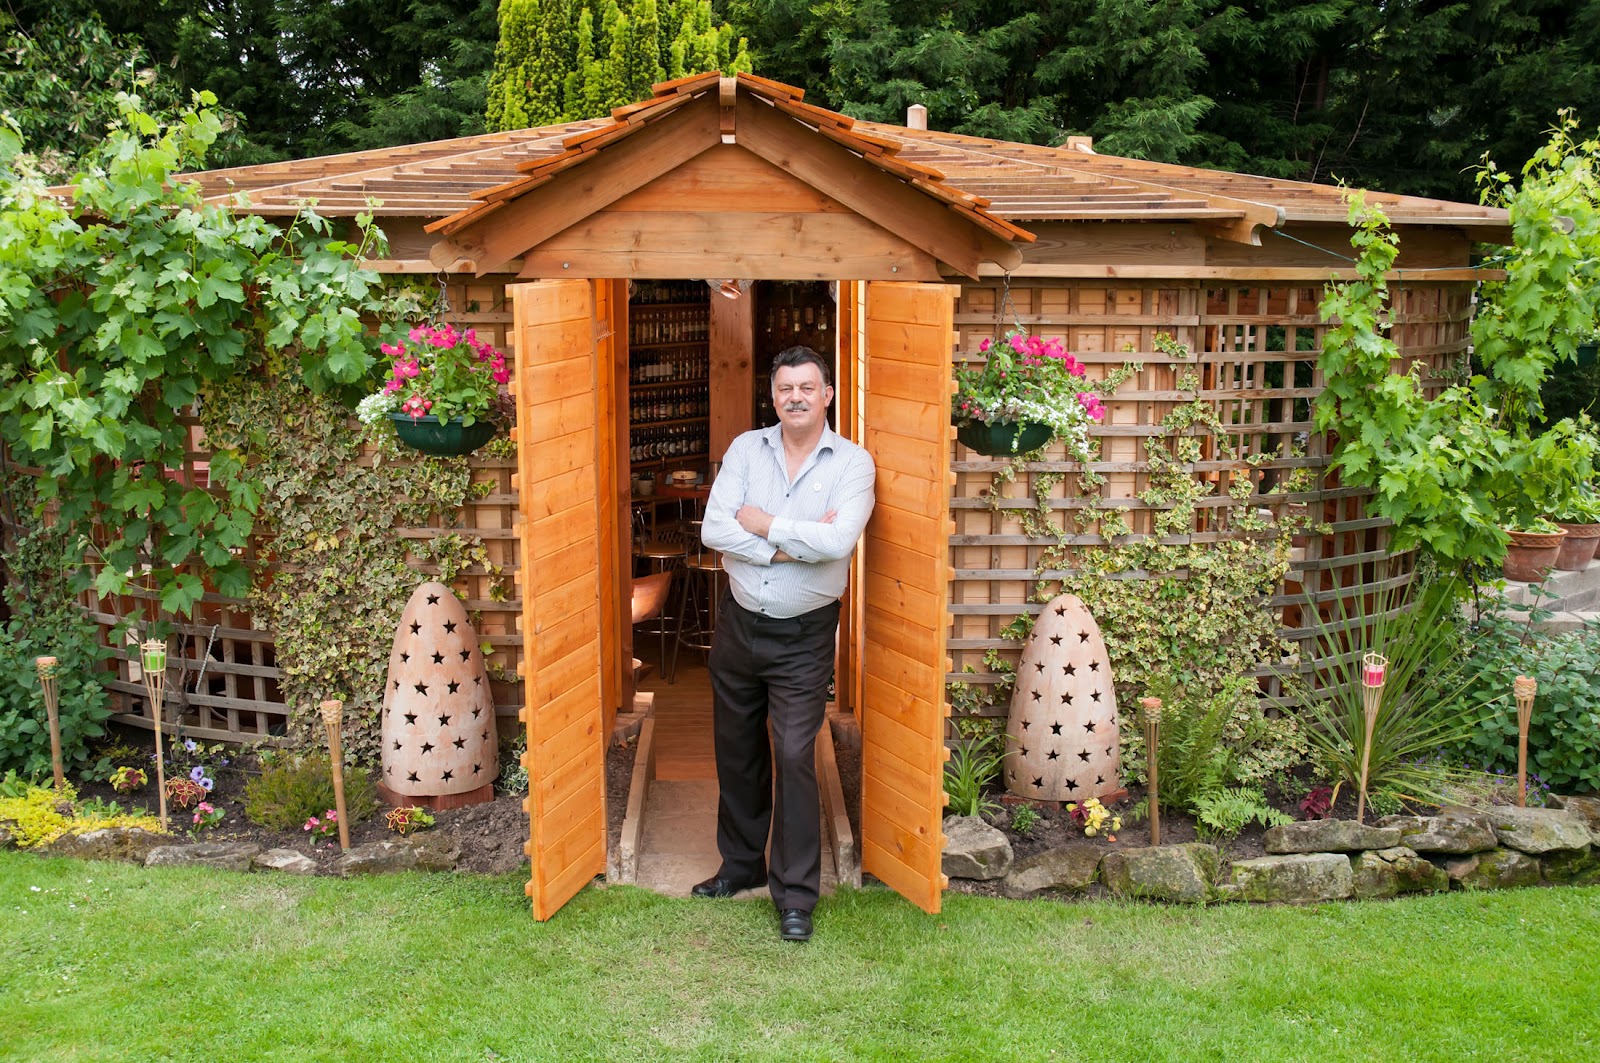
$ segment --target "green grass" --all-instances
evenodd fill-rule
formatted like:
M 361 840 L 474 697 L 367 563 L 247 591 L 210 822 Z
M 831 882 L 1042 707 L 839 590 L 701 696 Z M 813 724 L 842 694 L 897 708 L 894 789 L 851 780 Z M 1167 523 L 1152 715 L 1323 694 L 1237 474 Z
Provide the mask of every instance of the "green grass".
M 769 904 L 672 900 L 629 888 L 587 889 L 546 925 L 531 922 L 520 878 L 410 875 L 343 881 L 87 863 L 0 852 L 0 1058 L 36 1060 L 327 1060 L 740 1059 L 1179 1060 L 1596 1059 L 1600 1046 L 1600 889 L 1549 889 L 1291 909 L 1231 906 L 1203 910 L 1103 903 L 1008 902 L 948 894 L 944 914 L 929 918 L 886 890 L 843 891 L 818 908 L 818 937 L 804 947 L 778 941 Z

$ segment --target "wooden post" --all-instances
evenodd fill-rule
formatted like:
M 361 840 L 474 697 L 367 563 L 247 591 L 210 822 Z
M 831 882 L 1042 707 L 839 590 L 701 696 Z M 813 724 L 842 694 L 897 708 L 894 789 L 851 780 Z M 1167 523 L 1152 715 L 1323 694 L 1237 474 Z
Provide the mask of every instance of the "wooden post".
M 1160 845 L 1160 825 L 1158 765 L 1159 735 L 1162 706 L 1162 699 L 1155 697 L 1147 697 L 1140 700 L 1144 719 L 1147 763 L 1147 789 L 1149 804 L 1148 809 L 1150 829 L 1151 846 Z
M 1358 822 L 1364 822 L 1364 815 L 1369 773 L 1370 754 L 1376 719 L 1386 678 L 1387 657 L 1370 651 L 1363 658 L 1362 682 L 1363 686 L 1364 729 L 1360 768 L 1358 804 Z
M 1527 790 L 1527 753 L 1532 707 L 1537 691 L 1537 681 L 1531 677 L 1519 675 L 1514 678 L 1513 689 L 1518 719 L 1518 759 L 1517 778 L 1518 782 L 1517 807 L 1525 807 Z
M 50 740 L 55 789 L 59 791 L 65 788 L 64 768 L 60 737 L 58 679 L 57 675 L 58 659 L 53 656 L 39 656 L 35 661 L 45 704 Z
M 143 643 L 141 660 L 144 684 L 152 708 L 155 738 L 159 819 L 163 831 L 168 829 L 167 795 L 165 789 L 163 720 L 164 716 L 164 690 L 166 681 L 167 649 L 164 640 L 150 639 Z
M 321 702 L 320 709 L 328 736 L 341 850 L 347 852 L 350 846 L 342 768 L 342 700 L 331 699 Z

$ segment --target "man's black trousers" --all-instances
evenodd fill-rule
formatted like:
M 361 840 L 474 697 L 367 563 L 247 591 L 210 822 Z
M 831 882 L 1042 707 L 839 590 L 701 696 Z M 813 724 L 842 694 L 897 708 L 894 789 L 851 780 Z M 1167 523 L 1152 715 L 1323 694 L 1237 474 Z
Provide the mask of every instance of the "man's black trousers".
M 748 882 L 759 878 L 764 864 L 775 907 L 811 911 L 819 898 L 821 849 L 819 800 L 814 754 L 815 740 L 824 721 L 827 690 L 833 671 L 839 606 L 836 602 L 797 617 L 776 619 L 743 609 L 728 594 L 723 600 L 708 662 L 714 698 L 715 753 L 720 791 L 717 836 L 722 876 Z M 770 858 L 763 860 L 770 828 Z

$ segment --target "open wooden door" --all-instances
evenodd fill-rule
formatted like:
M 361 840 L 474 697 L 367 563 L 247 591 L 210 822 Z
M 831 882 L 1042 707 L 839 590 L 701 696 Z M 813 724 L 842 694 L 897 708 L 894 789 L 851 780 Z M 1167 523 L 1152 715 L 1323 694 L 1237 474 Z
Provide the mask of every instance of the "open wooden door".
M 943 739 L 949 710 L 945 697 L 951 526 L 948 510 L 952 485 L 950 404 L 955 286 L 930 283 L 869 282 L 864 306 L 865 440 L 877 466 L 876 507 L 863 539 L 865 573 L 861 705 L 863 752 L 862 813 L 862 867 L 930 913 L 938 911 L 946 879 L 942 872 L 943 766 L 949 755 Z
M 608 675 L 602 589 L 610 590 L 615 559 L 615 519 L 606 520 L 608 496 L 599 490 L 609 464 L 612 433 L 597 429 L 610 421 L 612 375 L 598 348 L 607 342 L 597 324 L 596 291 L 589 281 L 531 282 L 507 287 L 515 308 L 518 480 L 521 513 L 519 575 L 524 646 L 525 705 L 519 716 L 527 730 L 529 842 L 532 876 L 527 886 L 535 919 L 546 920 L 606 866 L 605 762 L 604 709 Z

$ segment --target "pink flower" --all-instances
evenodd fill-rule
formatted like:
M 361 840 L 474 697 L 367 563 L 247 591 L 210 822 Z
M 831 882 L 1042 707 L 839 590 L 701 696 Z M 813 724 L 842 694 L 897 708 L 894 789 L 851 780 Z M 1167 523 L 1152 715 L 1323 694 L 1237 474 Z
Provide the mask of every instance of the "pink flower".
M 985 338 L 980 341 L 979 346 L 980 353 L 981 352 L 987 353 L 990 349 L 991 345 L 991 341 L 989 338 Z
M 320 822 L 317 816 L 313 816 L 308 819 L 303 827 L 303 831 L 310 832 L 320 827 Z
M 422 326 L 416 326 L 411 329 L 408 335 L 411 342 L 415 343 L 423 341 L 428 332 Z
M 502 367 L 493 371 L 492 376 L 497 384 L 506 384 L 510 378 L 509 370 Z
M 398 358 L 406 353 L 406 349 L 403 344 L 391 344 L 385 343 L 380 345 L 380 348 L 383 353 L 393 358 Z
M 1020 333 L 1013 333 L 1009 338 L 1009 344 L 1014 352 L 1021 353 L 1023 350 L 1025 339 Z

